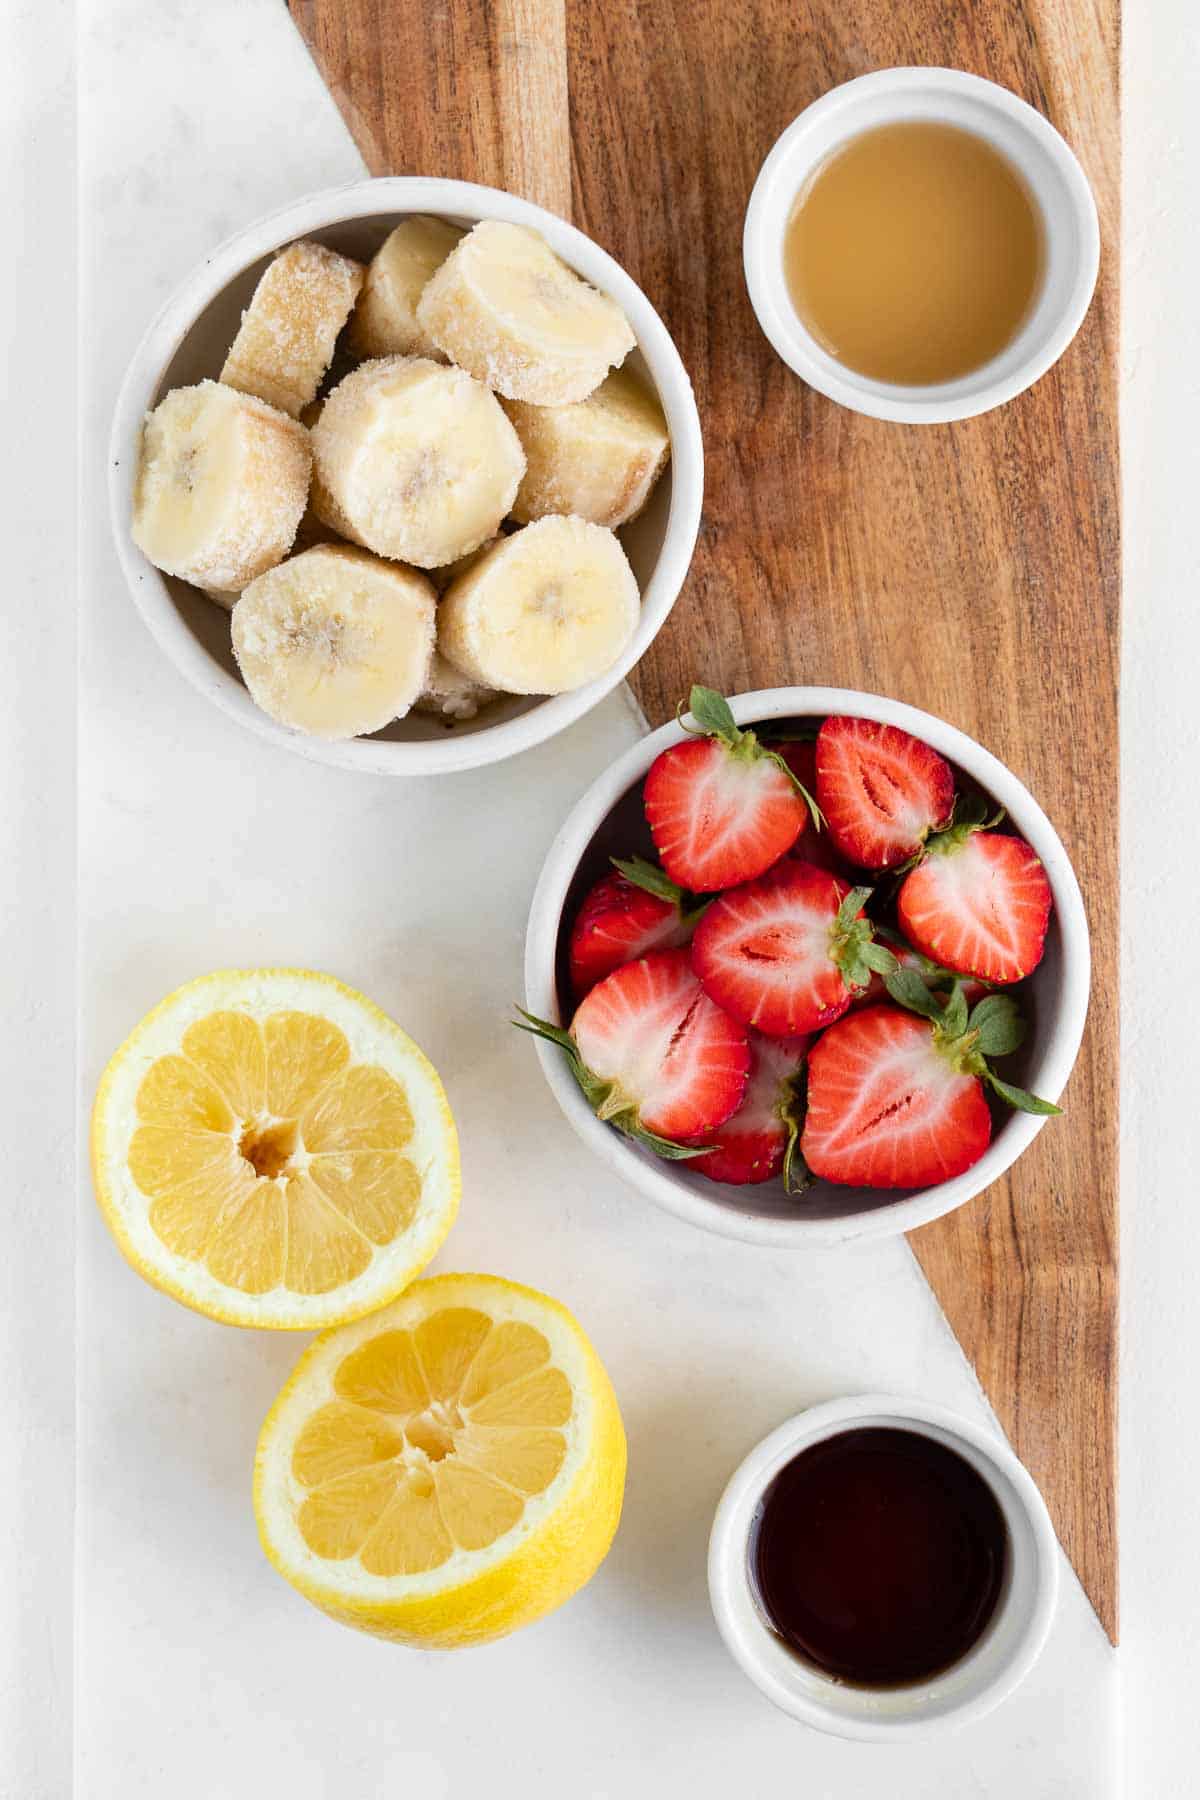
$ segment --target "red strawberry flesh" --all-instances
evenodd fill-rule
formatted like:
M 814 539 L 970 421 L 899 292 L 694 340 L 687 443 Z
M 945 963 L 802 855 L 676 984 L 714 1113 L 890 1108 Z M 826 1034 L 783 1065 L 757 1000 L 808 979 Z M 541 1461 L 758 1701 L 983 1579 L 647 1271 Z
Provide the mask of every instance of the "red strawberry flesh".
M 1012 983 L 1029 974 L 1042 959 L 1052 897 L 1044 867 L 1029 845 L 1019 838 L 996 832 L 975 832 L 942 850 L 936 847 L 905 879 L 898 894 L 897 911 L 901 929 L 912 944 L 943 967 L 991 982 Z
M 807 1113 L 800 1146 L 810 1172 L 833 1183 L 874 1188 L 923 1188 L 952 1178 L 968 1170 L 983 1155 L 991 1137 L 991 1116 L 979 1077 L 959 1072 L 935 1047 L 930 1023 L 895 1006 L 881 1005 L 851 1015 L 829 1028 L 809 1054 Z
M 789 859 L 766 875 L 720 896 L 711 904 L 697 928 L 692 945 L 692 963 L 708 995 L 736 1019 L 771 1036 L 791 1037 L 823 1028 L 847 1010 L 852 996 L 834 954 L 834 934 L 839 906 L 850 890 L 846 883 L 825 870 Z
M 782 1172 L 789 1134 L 782 1109 L 794 1101 L 790 1084 L 802 1069 L 810 1038 L 771 1039 L 751 1030 L 749 1037 L 751 1059 L 749 1084 L 739 1110 L 712 1135 L 716 1147 L 690 1164 L 691 1169 L 713 1180 L 734 1185 L 759 1184 L 775 1178 Z
M 586 897 L 572 927 L 569 946 L 569 975 L 575 998 L 582 999 L 596 983 L 618 967 L 658 949 L 678 947 L 689 941 L 695 921 L 684 919 L 677 904 L 646 891 L 616 870 L 599 881 Z
M 709 893 L 747 881 L 765 872 L 795 844 L 808 816 L 807 806 L 783 768 L 755 744 L 750 733 L 734 749 L 719 738 L 691 738 L 662 752 L 648 771 L 644 787 L 644 811 L 663 867 L 674 883 L 693 892 Z
M 949 764 L 929 746 L 897 727 L 866 719 L 832 716 L 819 729 L 816 756 L 816 797 L 833 843 L 841 854 L 860 867 L 877 870 L 895 867 L 917 853 L 928 834 L 948 822 L 954 802 L 954 780 Z
M 694 1140 L 722 1125 L 741 1105 L 749 1077 L 750 1054 L 745 1031 L 708 998 L 691 969 L 686 949 L 659 951 L 617 969 L 592 988 L 575 1013 L 570 1030 L 584 1065 L 597 1077 L 614 1084 L 613 1102 L 600 1116 L 611 1115 L 621 1103 L 635 1107 L 641 1128 L 677 1142 Z

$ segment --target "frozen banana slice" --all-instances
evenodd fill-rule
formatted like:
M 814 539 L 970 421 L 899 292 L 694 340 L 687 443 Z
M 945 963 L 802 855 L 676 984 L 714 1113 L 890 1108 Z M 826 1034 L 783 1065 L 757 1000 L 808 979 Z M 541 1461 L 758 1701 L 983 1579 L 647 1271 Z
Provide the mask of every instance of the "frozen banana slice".
M 315 468 L 313 510 L 331 528 L 381 555 L 429 569 L 457 560 L 490 538 L 512 506 L 526 463 L 518 437 L 493 394 L 463 371 L 420 358 L 393 357 L 366 363 L 346 378 L 326 399 L 312 433 Z
M 360 360 L 398 354 L 442 359 L 442 354 L 417 321 L 416 308 L 426 284 L 464 235 L 461 229 L 432 217 L 416 214 L 397 225 L 368 266 L 363 287 L 352 317 L 348 334 L 350 348 Z
M 373 732 L 406 713 L 426 686 L 434 646 L 436 597 L 428 578 L 350 547 L 329 545 L 312 548 L 251 583 L 242 593 L 232 613 L 233 648 L 246 685 L 257 704 L 279 722 L 323 739 L 344 739 Z
M 214 593 L 235 593 L 286 556 L 306 506 L 311 466 L 309 435 L 299 423 L 260 400 L 209 380 L 170 391 L 146 418 L 135 485 L 132 526 L 133 541 L 158 568 Z
M 417 306 L 417 321 L 450 359 L 505 397 L 547 407 L 584 400 L 634 345 L 634 335 L 619 306 L 569 269 L 534 230 L 498 221 L 484 221 L 476 225 L 431 278 Z
M 527 466 L 511 514 L 524 523 L 551 514 L 572 514 L 612 529 L 640 514 L 669 457 L 670 439 L 659 402 L 630 371 L 623 369 L 611 373 L 587 399 L 567 406 L 545 407 L 509 400 L 502 403 L 525 448 Z
M 336 340 L 352 309 L 365 277 L 363 266 L 314 242 L 302 241 L 289 246 L 276 256 L 260 279 L 226 359 L 220 378 L 224 384 L 258 397 L 296 418 L 315 396 L 333 356 Z
M 415 704 L 415 710 L 454 722 L 462 722 L 475 717 L 482 706 L 497 698 L 495 691 L 484 686 L 458 670 L 435 649 L 431 663 L 425 690 Z
M 611 531 L 577 518 L 546 517 L 499 541 L 449 587 L 439 606 L 438 647 L 444 657 L 474 681 L 507 693 L 554 694 L 579 688 L 609 669 L 629 642 L 637 623 L 640 605 L 638 584 L 618 539 Z
M 297 553 L 321 544 L 344 542 L 349 536 L 339 510 L 322 486 L 314 464 L 306 508 L 297 530 L 293 551 Z M 320 416 L 324 402 L 319 400 L 305 407 L 300 416 L 301 422 L 311 432 Z

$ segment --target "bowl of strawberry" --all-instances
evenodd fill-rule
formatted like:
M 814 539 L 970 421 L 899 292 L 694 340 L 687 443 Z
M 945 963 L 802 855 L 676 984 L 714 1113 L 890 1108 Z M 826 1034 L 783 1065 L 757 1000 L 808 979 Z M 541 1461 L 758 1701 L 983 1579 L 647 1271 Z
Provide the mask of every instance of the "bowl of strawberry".
M 1058 835 L 1034 799 L 1004 764 L 959 730 L 910 706 L 860 692 L 814 688 L 771 689 L 729 699 L 694 686 L 687 714 L 643 740 L 601 776 L 578 803 L 551 847 L 532 902 L 526 945 L 526 1005 L 515 1023 L 532 1034 L 550 1087 L 581 1138 L 637 1189 L 688 1221 L 742 1240 L 835 1242 L 908 1230 L 954 1209 L 995 1181 L 1055 1113 L 1078 1051 L 1088 1004 L 1089 936 L 1079 887 Z

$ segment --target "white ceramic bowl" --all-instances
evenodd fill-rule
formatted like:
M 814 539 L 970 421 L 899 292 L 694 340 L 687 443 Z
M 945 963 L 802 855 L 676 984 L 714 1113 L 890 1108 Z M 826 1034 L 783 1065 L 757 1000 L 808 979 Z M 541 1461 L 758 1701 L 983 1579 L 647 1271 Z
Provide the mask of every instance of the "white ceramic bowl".
M 110 450 L 110 498 L 117 549 L 138 609 L 159 644 L 191 684 L 249 730 L 317 761 L 378 774 L 429 775 L 492 763 L 550 738 L 594 707 L 642 656 L 669 614 L 688 570 L 700 518 L 703 487 L 703 449 L 698 415 L 688 375 L 664 324 L 639 287 L 606 252 L 572 226 L 536 205 L 497 190 L 454 180 L 398 177 L 359 182 L 306 197 L 257 222 L 224 243 L 190 274 L 152 323 L 132 359 L 116 407 Z M 603 676 L 579 690 L 550 698 L 506 697 L 483 710 L 476 719 L 453 726 L 416 712 L 371 737 L 331 743 L 291 731 L 260 711 L 241 682 L 232 656 L 228 615 L 196 589 L 157 570 L 132 543 L 129 525 L 141 427 L 145 414 L 167 389 L 218 375 L 243 310 L 274 251 L 307 235 L 367 261 L 402 216 L 433 213 L 465 226 L 490 217 L 538 229 L 561 259 L 621 304 L 638 341 L 630 360 L 656 388 L 673 443 L 671 461 L 643 514 L 620 533 L 643 593 L 639 626 L 625 652 Z
M 738 1187 L 713 1182 L 682 1163 L 657 1158 L 594 1117 L 556 1046 L 537 1040 L 537 1051 L 547 1080 L 565 1115 L 588 1146 L 640 1193 L 687 1221 L 730 1237 L 772 1245 L 837 1243 L 907 1231 L 952 1211 L 987 1187 L 1009 1167 L 1047 1122 L 1045 1117 L 1006 1111 L 983 1157 L 968 1172 L 933 1187 L 904 1194 L 819 1183 L 802 1198 L 787 1197 L 780 1182 Z M 1063 846 L 1045 814 L 1015 775 L 978 743 L 945 722 L 900 702 L 851 690 L 820 688 L 779 688 L 740 695 L 729 702 L 739 725 L 844 714 L 891 723 L 928 742 L 990 795 L 1042 859 L 1055 900 L 1042 963 L 1021 990 L 1030 1029 L 1027 1041 L 1004 1065 L 1008 1078 L 1052 1101 L 1058 1100 L 1075 1061 L 1086 1016 L 1090 975 L 1089 935 L 1079 887 Z M 610 855 L 655 855 L 641 810 L 640 782 L 658 753 L 686 736 L 681 726 L 673 722 L 646 737 L 597 778 L 571 812 L 548 852 L 532 901 L 525 950 L 526 1007 L 535 1015 L 561 1022 L 560 984 L 566 935 L 582 896 L 610 867 Z
M 1046 119 L 1009 90 L 974 75 L 951 69 L 899 67 L 869 74 L 836 87 L 806 109 L 780 136 L 765 160 L 751 195 L 744 226 L 744 265 L 750 297 L 762 329 L 782 359 L 810 385 L 846 407 L 877 418 L 908 423 L 941 423 L 968 418 L 1009 401 L 1045 373 L 1066 349 L 1087 312 L 1098 272 L 1099 228 L 1094 198 L 1080 165 L 1063 138 Z M 1017 167 L 1034 198 L 1043 222 L 1043 274 L 1032 311 L 1011 343 L 987 364 L 954 381 L 924 386 L 891 385 L 854 372 L 831 356 L 804 326 L 789 296 L 783 266 L 784 232 L 795 201 L 806 180 L 833 150 L 867 129 L 918 120 L 959 126 L 987 140 Z
M 818 1729 L 843 1737 L 884 1742 L 908 1741 L 982 1718 L 1011 1693 L 1030 1671 L 1042 1651 L 1052 1623 L 1058 1590 L 1059 1552 L 1048 1513 L 1035 1484 L 1002 1438 L 939 1406 L 886 1396 L 864 1396 L 835 1401 L 803 1412 L 766 1437 L 735 1471 L 717 1507 L 709 1545 L 708 1578 L 712 1610 L 726 1646 L 748 1677 L 782 1710 Z M 773 1479 L 801 1450 L 845 1430 L 875 1427 L 912 1428 L 957 1452 L 985 1479 L 1002 1510 L 1008 1534 L 1008 1565 L 997 1607 L 982 1636 L 961 1661 L 929 1681 L 893 1689 L 863 1689 L 833 1680 L 797 1655 L 771 1630 L 758 1604 L 750 1565 L 751 1535 L 759 1502 Z

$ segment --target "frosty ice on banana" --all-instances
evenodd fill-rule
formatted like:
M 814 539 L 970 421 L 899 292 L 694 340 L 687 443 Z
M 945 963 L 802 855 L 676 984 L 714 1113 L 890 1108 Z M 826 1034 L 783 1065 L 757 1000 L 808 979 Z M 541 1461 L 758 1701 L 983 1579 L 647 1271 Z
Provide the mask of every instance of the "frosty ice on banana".
M 234 593 L 281 560 L 290 549 L 307 500 L 311 463 L 309 436 L 301 425 L 261 400 L 212 381 L 170 391 L 146 419 L 134 494 L 132 529 L 133 541 L 158 568 L 203 588 Z
M 566 406 L 535 406 L 511 399 L 502 403 L 521 440 L 528 463 L 513 508 L 513 517 L 524 523 L 550 514 L 575 515 L 614 529 L 636 517 L 644 507 L 669 457 L 670 442 L 665 419 L 657 400 L 628 369 L 623 368 L 610 374 L 585 400 Z
M 332 360 L 335 344 L 362 286 L 365 272 L 363 266 L 316 243 L 301 240 L 278 253 L 261 277 L 221 371 L 221 382 L 262 399 L 295 418 L 313 401 Z
M 550 407 L 584 400 L 635 345 L 633 331 L 617 303 L 588 284 L 557 257 L 537 232 L 494 219 L 478 223 L 434 273 L 417 306 L 417 321 L 451 360 L 507 398 Z
M 513 504 L 526 461 L 518 437 L 492 392 L 461 370 L 420 358 L 390 357 L 363 364 L 336 387 L 324 403 L 311 437 L 319 487 L 313 494 L 314 510 L 329 524 L 379 554 L 428 569 L 458 559 L 494 535 Z M 326 493 L 337 510 L 331 518 L 322 510 Z
M 404 220 L 392 231 L 367 268 L 365 282 L 348 329 L 349 347 L 353 355 L 362 360 L 398 354 L 444 359 L 442 353 L 417 321 L 416 308 L 426 285 L 464 235 L 462 229 L 426 215 L 414 215 Z
M 581 687 L 611 667 L 634 633 L 641 605 L 637 580 L 614 533 L 577 518 L 547 517 L 499 541 L 447 590 L 439 606 L 438 649 L 453 665 L 479 683 L 513 694 L 557 694 Z
M 326 739 L 343 739 L 374 732 L 406 713 L 427 685 L 434 644 L 436 595 L 424 575 L 343 544 L 313 547 L 259 578 L 244 590 L 232 614 L 233 651 L 255 703 L 281 723 Z

